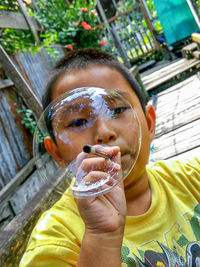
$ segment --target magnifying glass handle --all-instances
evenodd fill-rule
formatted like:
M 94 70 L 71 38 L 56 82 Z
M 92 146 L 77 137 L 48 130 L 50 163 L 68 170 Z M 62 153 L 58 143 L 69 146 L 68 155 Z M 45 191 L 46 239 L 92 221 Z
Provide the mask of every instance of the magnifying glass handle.
M 102 157 L 106 159 L 108 159 L 111 157 L 108 155 L 104 154 L 104 153 L 99 151 L 95 148 L 89 145 L 85 145 L 83 148 L 83 151 L 86 153 L 96 155 Z

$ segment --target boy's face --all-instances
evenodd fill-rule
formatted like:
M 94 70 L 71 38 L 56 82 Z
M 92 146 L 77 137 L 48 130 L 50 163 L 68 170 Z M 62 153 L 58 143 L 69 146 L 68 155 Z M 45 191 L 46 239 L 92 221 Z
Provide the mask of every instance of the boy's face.
M 149 154 L 150 144 L 154 134 L 154 119 L 152 114 L 148 114 L 147 120 L 138 99 L 138 98 L 133 90 L 121 74 L 116 69 L 103 66 L 91 66 L 81 70 L 75 70 L 60 77 L 54 87 L 52 95 L 52 100 L 56 99 L 59 96 L 75 88 L 84 87 L 99 87 L 111 89 L 123 95 L 131 104 L 136 112 L 140 122 L 142 133 L 142 142 L 139 156 L 131 175 L 133 174 L 137 177 L 141 176 L 145 169 Z M 100 121 L 94 124 L 93 126 L 81 132 L 75 131 L 70 137 L 73 146 L 62 141 L 62 139 L 56 137 L 57 149 L 53 149 L 53 157 L 59 162 L 69 163 L 82 151 L 82 147 L 87 144 L 95 145 L 103 143 L 112 146 L 119 146 L 122 154 L 122 163 L 131 161 L 131 156 L 127 152 L 134 141 L 130 132 L 130 125 L 122 122 L 115 125 L 98 120 Z M 128 179 L 126 179 L 128 184 Z

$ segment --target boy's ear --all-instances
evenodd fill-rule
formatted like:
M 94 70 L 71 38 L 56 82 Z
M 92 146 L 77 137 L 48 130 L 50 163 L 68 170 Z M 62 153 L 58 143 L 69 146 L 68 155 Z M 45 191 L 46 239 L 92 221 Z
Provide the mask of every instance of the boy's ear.
M 62 158 L 60 154 L 60 152 L 57 146 L 50 136 L 48 136 L 44 138 L 44 144 L 47 151 L 54 159 L 60 166 L 60 167 L 65 168 L 66 166 L 63 159 Z
M 145 112 L 147 123 L 149 129 L 150 135 L 150 140 L 153 141 L 155 134 L 156 119 L 156 115 L 154 107 L 152 105 L 148 105 L 146 108 L 146 112 Z

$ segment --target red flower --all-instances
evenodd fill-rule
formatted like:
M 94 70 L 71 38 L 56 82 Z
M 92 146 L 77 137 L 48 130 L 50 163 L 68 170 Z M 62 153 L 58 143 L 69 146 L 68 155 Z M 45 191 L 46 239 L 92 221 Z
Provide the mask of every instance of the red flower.
M 100 24 L 98 28 L 101 30 L 103 29 L 103 26 L 101 25 Z
M 71 51 L 74 49 L 72 45 L 67 45 L 67 48 Z
M 91 26 L 84 21 L 81 23 L 81 25 L 84 29 L 85 30 L 91 30 Z
M 106 42 L 107 41 L 103 40 L 99 43 L 99 46 L 102 46 L 106 44 Z
M 98 13 L 94 10 L 91 10 L 91 14 L 96 16 L 97 14 Z
M 88 12 L 88 9 L 83 7 L 80 9 L 84 12 Z

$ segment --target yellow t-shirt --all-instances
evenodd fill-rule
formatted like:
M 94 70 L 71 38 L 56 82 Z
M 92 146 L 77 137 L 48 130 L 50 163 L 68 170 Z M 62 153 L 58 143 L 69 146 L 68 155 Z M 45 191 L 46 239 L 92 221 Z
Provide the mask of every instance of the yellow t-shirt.
M 150 208 L 145 214 L 138 216 L 127 216 L 123 243 L 121 257 L 122 266 L 132 267 L 135 266 L 157 266 L 161 267 L 168 266 L 200 266 L 200 234 L 200 161 L 196 158 L 190 161 L 179 161 L 157 162 L 154 166 L 148 167 L 148 171 L 152 193 L 152 203 Z M 26 251 L 21 262 L 20 267 L 28 266 L 29 267 L 53 267 L 76 266 L 80 250 L 81 242 L 84 232 L 84 224 L 79 215 L 74 198 L 63 196 L 52 208 L 43 214 L 33 231 Z

